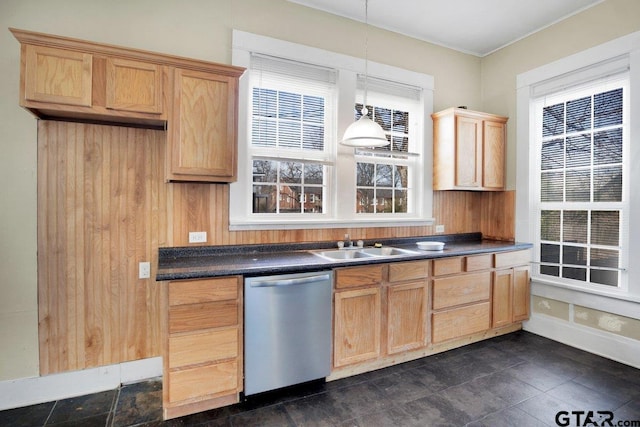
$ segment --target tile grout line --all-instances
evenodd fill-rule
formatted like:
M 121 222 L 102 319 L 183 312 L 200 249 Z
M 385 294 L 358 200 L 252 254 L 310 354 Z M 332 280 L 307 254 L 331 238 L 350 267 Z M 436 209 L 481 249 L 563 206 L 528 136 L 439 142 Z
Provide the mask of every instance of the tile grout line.
M 109 418 L 107 418 L 107 423 L 106 427 L 115 427 L 115 425 L 116 413 L 120 395 L 121 390 L 121 386 L 122 385 L 118 386 L 117 391 L 114 395 L 112 406 L 110 413 L 111 418 L 111 423 L 109 423 Z
M 57 405 L 59 401 L 60 400 L 56 400 L 52 406 L 50 411 L 47 417 L 44 422 L 43 427 L 46 426 L 53 413 L 53 412 Z

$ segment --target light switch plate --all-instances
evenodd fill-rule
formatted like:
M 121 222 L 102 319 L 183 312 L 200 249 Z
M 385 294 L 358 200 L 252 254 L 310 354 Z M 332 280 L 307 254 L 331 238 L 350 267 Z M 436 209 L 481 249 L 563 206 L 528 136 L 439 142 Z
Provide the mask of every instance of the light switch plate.
M 444 233 L 445 229 L 444 225 L 436 225 L 435 228 L 435 232 L 438 233 Z

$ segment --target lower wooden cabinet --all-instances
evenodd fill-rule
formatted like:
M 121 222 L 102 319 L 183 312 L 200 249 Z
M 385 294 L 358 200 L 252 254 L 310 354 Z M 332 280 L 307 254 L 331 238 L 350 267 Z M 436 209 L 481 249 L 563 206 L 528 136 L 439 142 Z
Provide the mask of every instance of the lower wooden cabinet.
M 394 354 L 423 347 L 427 344 L 426 328 L 428 301 L 428 286 L 426 280 L 401 284 L 387 286 L 387 354 Z
M 506 270 L 498 270 L 493 273 L 493 285 L 492 308 L 492 327 L 500 327 L 511 323 L 513 318 L 513 306 L 512 302 L 513 290 L 513 271 L 510 269 Z
M 463 337 L 495 328 L 504 328 L 529 318 L 529 268 L 530 250 L 525 250 L 438 259 L 433 261 L 431 338 L 434 344 Z
M 333 367 L 338 368 L 377 361 L 387 356 L 425 347 L 427 342 L 428 280 L 429 260 L 336 269 L 334 298 L 334 352 Z
M 500 269 L 493 272 L 492 315 L 492 327 L 496 328 L 528 319 L 530 315 L 530 268 L 527 264 L 515 267 Z
M 353 290 L 336 292 L 334 298 L 334 368 L 378 358 L 380 354 L 381 320 L 381 286 L 376 286 Z
M 177 281 L 169 282 L 165 298 L 166 308 L 165 328 L 166 344 L 163 356 L 163 410 L 165 419 L 173 418 L 191 413 L 228 405 L 239 401 L 239 393 L 243 387 L 242 318 L 242 280 L 241 275 L 211 279 Z
M 513 322 L 520 321 L 529 319 L 530 315 L 530 266 L 521 266 L 513 269 L 514 276 L 513 287 Z
M 491 271 L 485 271 L 476 273 L 464 274 L 457 274 L 433 279 L 432 320 L 431 330 L 432 342 L 437 343 L 469 335 L 487 330 L 491 327 L 491 305 L 490 301 L 491 289 Z

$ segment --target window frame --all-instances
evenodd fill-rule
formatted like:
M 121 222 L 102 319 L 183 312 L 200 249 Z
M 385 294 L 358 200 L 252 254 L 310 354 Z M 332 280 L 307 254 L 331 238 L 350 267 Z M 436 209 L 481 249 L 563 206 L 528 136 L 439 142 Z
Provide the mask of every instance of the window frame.
M 262 160 L 278 162 L 278 171 L 275 183 L 264 183 L 267 187 L 273 185 L 280 196 L 276 202 L 277 208 L 275 213 L 249 213 L 263 220 L 279 221 L 284 215 L 294 221 L 313 219 L 318 220 L 327 217 L 332 208 L 331 200 L 324 195 L 333 184 L 333 176 L 332 171 L 335 161 L 335 151 L 331 144 L 327 134 L 333 133 L 336 126 L 334 117 L 329 113 L 324 119 L 322 125 L 324 132 L 323 150 L 314 150 L 301 148 L 294 148 L 253 145 L 250 137 L 246 137 L 247 163 L 247 169 L 253 170 L 253 161 Z M 335 110 L 337 88 L 334 83 L 315 81 L 310 82 L 298 76 L 288 76 L 284 79 L 274 78 L 273 72 L 265 70 L 265 72 L 248 73 L 249 89 L 261 86 L 264 80 L 270 89 L 279 92 L 295 93 L 304 91 L 303 96 L 309 96 L 322 97 L 327 105 L 326 109 L 331 113 Z M 317 213 L 308 212 L 286 213 L 278 212 L 284 193 L 280 191 L 285 187 L 295 187 L 304 188 L 323 188 L 323 212 Z M 290 185 L 280 179 L 280 162 L 287 162 L 319 165 L 323 167 L 323 183 L 306 185 L 302 183 Z M 246 117 L 254 117 L 253 100 L 253 91 L 249 90 Z M 280 109 L 276 106 L 278 112 L 277 117 L 273 117 L 274 127 L 289 121 L 278 116 Z M 280 67 L 287 64 L 276 58 L 269 58 L 268 61 L 278 63 Z M 256 183 L 251 173 L 251 187 L 255 188 Z M 304 209 L 304 202 L 300 200 L 301 209 Z M 306 192 L 298 195 L 304 199 Z M 250 197 L 243 192 L 243 197 Z
M 432 124 L 429 118 L 433 110 L 433 76 L 369 61 L 368 66 L 368 75 L 380 79 L 400 82 L 422 88 L 421 113 L 423 123 L 418 150 L 422 157 L 417 168 L 422 171 L 416 177 L 416 194 L 422 199 L 415 203 L 415 211 L 411 214 L 379 214 L 363 215 L 356 212 L 355 152 L 353 148 L 340 145 L 337 140 L 354 120 L 353 113 L 355 104 L 358 100 L 357 78 L 364 68 L 363 59 L 240 31 L 233 30 L 232 64 L 248 68 L 251 52 L 311 64 L 329 64 L 338 70 L 338 87 L 336 128 L 333 145 L 334 158 L 325 160 L 333 164 L 327 177 L 330 194 L 324 202 L 327 206 L 325 214 L 293 214 L 283 218 L 270 215 L 259 217 L 264 214 L 252 214 L 250 203 L 237 196 L 245 192 L 252 181 L 248 145 L 248 128 L 249 122 L 247 112 L 251 110 L 248 72 L 240 78 L 239 97 L 238 138 L 238 180 L 230 187 L 229 230 L 289 229 L 350 227 L 382 227 L 431 225 L 435 221 L 432 217 L 432 177 L 430 172 L 432 163 Z
M 534 262 L 531 276 L 537 279 L 589 290 L 605 292 L 628 292 L 628 276 L 625 272 L 628 264 L 629 242 L 628 236 L 630 184 L 629 173 L 629 151 L 630 146 L 629 133 L 629 74 L 625 72 L 597 79 L 574 87 L 553 92 L 531 100 L 532 119 L 531 136 L 535 150 L 530 177 L 533 189 L 530 202 L 534 225 L 532 235 Z M 541 201 L 541 176 L 542 172 L 541 155 L 543 140 L 548 139 L 541 136 L 542 124 L 542 111 L 544 107 L 575 100 L 598 93 L 604 92 L 616 88 L 623 88 L 622 136 L 623 140 L 622 153 L 622 199 L 618 202 Z M 541 244 L 548 242 L 541 237 L 541 214 L 543 210 L 576 211 L 592 212 L 611 210 L 620 212 L 619 237 L 619 273 L 617 286 L 606 285 L 588 281 L 576 280 L 560 276 L 545 275 L 540 272 L 543 263 L 541 257 Z M 583 244 L 570 242 L 560 239 L 558 243 L 560 248 L 573 247 L 584 247 L 588 251 L 599 246 L 588 241 Z M 560 258 L 558 263 L 560 271 L 566 266 L 572 267 Z M 588 168 L 580 167 L 579 169 L 594 171 L 598 169 L 597 165 L 592 164 Z M 592 126 L 587 132 L 595 134 L 599 130 Z M 565 172 L 573 168 L 565 165 L 561 170 Z M 583 268 L 587 271 L 592 269 L 586 264 Z M 562 135 L 574 135 L 578 132 L 570 132 Z M 591 186 L 590 191 L 595 190 Z
M 585 50 L 519 74 L 516 80 L 516 241 L 532 241 L 536 231 L 532 225 L 533 218 L 530 203 L 535 184 L 531 179 L 531 162 L 535 157 L 535 146 L 530 143 L 532 136 L 531 122 L 532 118 L 531 99 L 560 88 L 578 84 L 601 77 L 627 71 L 630 77 L 629 106 L 631 117 L 629 123 L 629 140 L 632 141 L 640 136 L 640 120 L 633 120 L 634 111 L 640 111 L 640 32 L 636 32 Z M 536 276 L 532 276 L 532 294 L 567 301 L 577 302 L 589 306 L 597 303 L 601 307 L 606 307 L 611 312 L 617 312 L 623 301 L 634 303 L 640 302 L 640 282 L 637 267 L 628 262 L 640 256 L 640 222 L 632 220 L 640 213 L 640 195 L 630 191 L 629 202 L 629 214 L 633 218 L 629 221 L 628 240 L 628 250 L 621 266 L 628 268 L 622 274 L 626 275 L 627 288 L 610 290 L 590 289 L 552 281 Z M 628 177 L 628 183 L 640 182 L 640 169 L 633 164 L 633 159 L 640 159 L 640 144 L 631 143 L 629 157 L 631 161 Z
M 377 155 L 372 155 L 370 150 L 354 150 L 354 157 L 356 168 L 355 188 L 357 196 L 354 200 L 356 204 L 355 213 L 358 218 L 385 218 L 389 220 L 396 218 L 411 217 L 419 201 L 419 186 L 411 186 L 411 183 L 419 183 L 426 168 L 422 167 L 420 160 L 424 154 L 421 146 L 416 147 L 415 141 L 423 140 L 422 130 L 418 124 L 412 121 L 416 120 L 414 116 L 422 114 L 418 99 L 410 107 L 408 99 L 393 94 L 383 93 L 384 89 L 378 91 L 370 85 L 367 95 L 367 105 L 377 107 L 382 105 L 395 111 L 404 110 L 409 113 L 409 119 L 407 136 L 410 144 L 407 151 L 401 151 L 387 150 L 388 147 L 383 147 Z M 405 166 L 408 170 L 408 187 L 403 187 L 407 192 L 407 213 L 399 212 L 390 213 L 378 212 L 358 212 L 358 205 L 357 194 L 360 188 L 368 186 L 360 186 L 357 179 L 358 163 L 366 163 L 378 165 Z M 358 90 L 356 94 L 356 104 L 361 105 L 364 99 L 364 90 Z M 371 189 L 395 190 L 395 186 L 379 188 L 375 182 Z M 395 135 L 391 131 L 391 139 Z M 380 87 L 383 83 L 375 85 Z

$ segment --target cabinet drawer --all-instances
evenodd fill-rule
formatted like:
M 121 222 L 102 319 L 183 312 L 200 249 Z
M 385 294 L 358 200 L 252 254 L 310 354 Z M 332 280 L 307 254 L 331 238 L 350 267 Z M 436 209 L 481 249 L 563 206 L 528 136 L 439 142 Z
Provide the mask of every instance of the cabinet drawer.
M 454 274 L 462 272 L 462 257 L 455 257 L 451 258 L 447 258 L 437 259 L 433 261 L 433 275 L 436 276 L 443 275 Z
M 488 300 L 490 295 L 491 273 L 488 271 L 483 273 L 468 274 L 438 279 L 434 279 L 433 284 L 433 309 L 435 310 L 458 305 L 466 304 L 478 301 Z
M 174 335 L 169 337 L 169 367 L 170 369 L 209 362 L 213 362 L 226 359 L 234 358 L 238 356 L 238 327 L 221 330 L 212 330 L 184 335 Z
M 419 261 L 395 263 L 391 263 L 389 266 L 389 282 L 393 282 L 410 280 L 427 278 L 429 270 L 429 260 Z
M 467 256 L 465 260 L 465 271 L 469 272 L 476 271 L 491 269 L 493 266 L 493 254 L 482 254 L 484 255 Z
M 170 282 L 169 289 L 169 305 L 191 304 L 225 300 L 235 300 L 238 296 L 238 288 L 239 278 L 236 276 L 223 278 L 187 281 L 176 281 Z
M 432 341 L 435 343 L 483 331 L 488 330 L 490 326 L 490 303 L 486 302 L 453 309 L 432 314 Z
M 501 268 L 510 266 L 523 265 L 529 264 L 531 258 L 529 250 L 523 250 L 521 251 L 507 252 L 495 254 L 495 268 Z
M 383 265 L 375 265 L 373 266 L 355 267 L 338 269 L 335 271 L 336 283 L 336 288 L 340 289 L 347 288 L 371 285 L 377 285 L 381 283 L 383 274 Z
M 237 325 L 238 323 L 238 305 L 236 301 L 223 301 L 199 304 L 190 304 L 170 307 L 169 312 L 169 333 L 184 332 L 193 331 L 203 329 Z
M 168 394 L 170 402 L 177 402 L 223 392 L 236 391 L 238 386 L 238 364 L 236 360 L 226 362 L 169 372 Z

